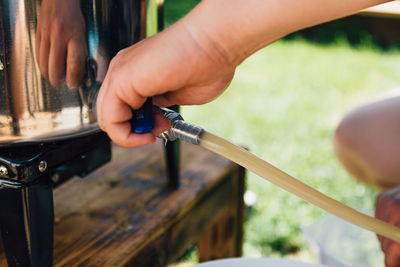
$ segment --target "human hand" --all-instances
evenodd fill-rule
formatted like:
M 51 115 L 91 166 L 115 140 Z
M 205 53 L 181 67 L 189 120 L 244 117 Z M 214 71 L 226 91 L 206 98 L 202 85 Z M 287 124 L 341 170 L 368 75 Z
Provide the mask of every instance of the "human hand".
M 112 61 L 98 96 L 97 106 L 99 125 L 118 146 L 133 147 L 154 142 L 156 133 L 167 128 L 168 123 L 160 114 L 156 115 L 155 128 L 152 134 L 132 135 L 129 120 L 132 115 L 131 109 L 138 109 L 148 97 L 153 97 L 154 105 L 167 106 L 175 104 L 186 105 L 207 103 L 222 93 L 232 79 L 235 68 L 241 61 L 259 49 L 279 38 L 293 31 L 355 12 L 363 8 L 385 1 L 386 0 L 353 0 L 350 5 L 347 1 L 328 0 L 272 1 L 249 1 L 245 4 L 240 0 L 203 0 L 185 17 L 163 32 L 121 51 Z
M 236 65 L 219 49 L 218 45 L 207 39 L 197 39 L 198 33 L 181 22 L 154 36 L 146 39 L 128 48 L 121 51 L 112 60 L 98 96 L 97 104 L 98 110 L 98 121 L 101 128 L 106 131 L 112 140 L 119 145 L 125 147 L 133 147 L 153 143 L 155 139 L 155 135 L 169 128 L 169 124 L 165 117 L 159 112 L 155 113 L 155 128 L 152 133 L 142 134 L 131 133 L 131 127 L 129 121 L 132 115 L 132 109 L 139 109 L 148 97 L 153 97 L 153 103 L 158 106 L 204 104 L 216 98 L 229 84 L 233 76 Z
M 399 227 L 400 227 L 400 187 L 396 187 L 396 188 L 383 192 L 379 195 L 377 199 L 375 215 L 377 218 Z M 381 248 L 385 254 L 385 263 L 386 267 L 396 267 L 400 266 L 400 243 L 378 235 L 378 238 L 381 244 Z
M 85 61 L 87 53 L 85 34 L 85 22 L 80 9 L 79 0 L 42 0 L 41 7 L 37 26 L 36 41 L 36 54 L 39 67 L 42 74 L 54 87 L 60 88 L 65 78 L 68 88 L 76 88 L 81 84 L 85 71 Z

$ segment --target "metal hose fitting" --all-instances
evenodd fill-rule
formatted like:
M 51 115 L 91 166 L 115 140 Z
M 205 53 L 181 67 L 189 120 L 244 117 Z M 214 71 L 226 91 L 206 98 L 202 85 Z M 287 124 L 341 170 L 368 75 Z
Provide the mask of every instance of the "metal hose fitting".
M 162 133 L 158 136 L 166 141 L 173 141 L 177 139 L 180 139 L 193 144 L 198 145 L 200 141 L 200 136 L 204 130 L 200 127 L 184 121 L 182 117 L 179 113 L 169 109 L 165 108 L 160 108 L 164 113 L 164 114 L 170 122 L 171 126 L 169 130 Z

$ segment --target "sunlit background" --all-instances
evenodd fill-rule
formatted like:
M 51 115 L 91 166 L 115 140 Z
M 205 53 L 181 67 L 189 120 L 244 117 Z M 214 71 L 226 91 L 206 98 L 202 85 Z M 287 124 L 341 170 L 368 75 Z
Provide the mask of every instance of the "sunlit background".
M 253 153 L 322 192 L 361 211 L 373 212 L 377 191 L 361 184 L 347 174 L 334 156 L 332 141 L 334 131 L 343 116 L 352 109 L 364 103 L 378 99 L 383 94 L 396 94 L 400 84 L 400 49 L 390 43 L 376 41 L 362 26 L 360 18 L 349 21 L 335 22 L 276 42 L 256 53 L 239 66 L 232 84 L 221 97 L 209 104 L 182 108 L 185 119 L 248 149 Z M 245 226 L 244 257 L 286 257 L 318 263 L 318 249 L 324 249 L 327 255 L 349 266 L 383 266 L 383 257 L 374 234 L 362 230 L 354 229 L 317 208 L 269 183 L 253 174 L 248 172 L 246 200 L 248 205 Z M 167 26 L 195 6 L 196 1 L 167 0 L 165 11 Z M 192 248 L 181 260 L 188 262 L 196 262 L 196 254 Z

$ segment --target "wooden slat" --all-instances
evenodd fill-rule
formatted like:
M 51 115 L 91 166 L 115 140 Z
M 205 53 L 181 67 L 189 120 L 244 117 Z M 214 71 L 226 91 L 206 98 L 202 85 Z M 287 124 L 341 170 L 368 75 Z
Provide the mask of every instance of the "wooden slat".
M 243 196 L 245 187 L 244 182 L 244 170 L 235 173 L 232 180 L 233 184 L 231 199 L 231 203 L 229 207 L 211 227 L 202 235 L 197 244 L 199 252 L 199 262 L 217 259 L 233 257 L 240 257 L 242 254 L 243 228 L 244 216 L 244 205 Z
M 168 189 L 161 143 L 155 145 L 136 149 L 113 148 L 113 160 L 84 179 L 74 178 L 55 190 L 54 194 L 55 204 L 55 266 L 162 266 L 177 259 L 189 245 L 195 243 L 205 229 L 214 223 L 222 213 L 232 206 L 233 188 L 239 186 L 233 183 L 239 179 L 232 179 L 243 171 L 238 165 L 199 147 L 188 144 L 182 144 L 181 177 L 181 186 L 178 190 Z M 4 262 L 5 255 L 1 253 L 0 262 Z
M 127 262 L 125 266 L 146 266 L 159 267 L 166 266 L 167 263 L 171 263 L 177 260 L 192 244 L 196 243 L 208 227 L 220 221 L 223 214 L 231 205 L 232 194 L 234 187 L 232 179 L 225 179 L 222 183 L 201 198 L 199 202 L 179 220 L 173 225 L 158 235 L 156 239 L 152 241 L 150 246 L 146 246 L 133 256 L 131 261 Z M 222 250 L 226 249 L 227 244 L 223 244 L 217 249 Z M 209 258 L 206 260 L 211 260 L 214 258 Z

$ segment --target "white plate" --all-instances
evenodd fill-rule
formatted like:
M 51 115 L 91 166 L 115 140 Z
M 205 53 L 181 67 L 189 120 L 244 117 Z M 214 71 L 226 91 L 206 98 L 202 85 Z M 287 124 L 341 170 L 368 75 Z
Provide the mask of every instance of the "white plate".
M 211 261 L 202 263 L 192 267 L 223 267 L 221 266 L 228 267 L 326 267 L 325 265 L 321 265 L 302 262 L 284 259 L 270 258 L 230 258 L 232 259 L 227 259 Z

